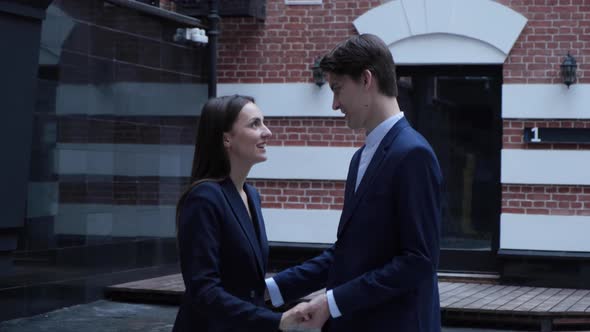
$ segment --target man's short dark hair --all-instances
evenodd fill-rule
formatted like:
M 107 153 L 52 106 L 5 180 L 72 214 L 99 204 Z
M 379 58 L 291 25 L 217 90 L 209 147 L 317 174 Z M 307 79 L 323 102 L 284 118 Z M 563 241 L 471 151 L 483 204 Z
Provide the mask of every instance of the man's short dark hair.
M 370 34 L 363 34 L 354 36 L 336 46 L 335 48 L 323 57 L 320 63 L 320 68 L 325 72 L 340 75 L 347 75 L 358 81 L 361 75 L 364 70 L 369 70 L 376 79 L 378 83 L 379 91 L 385 95 L 392 97 L 397 97 L 398 93 L 394 60 L 390 51 L 383 41 L 377 36 Z

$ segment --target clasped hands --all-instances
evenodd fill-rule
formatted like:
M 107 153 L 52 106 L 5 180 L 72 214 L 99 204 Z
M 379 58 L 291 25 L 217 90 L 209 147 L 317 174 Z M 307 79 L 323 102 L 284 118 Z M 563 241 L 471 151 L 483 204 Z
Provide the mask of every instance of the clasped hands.
M 319 331 L 329 317 L 330 315 L 326 294 L 324 293 L 317 296 L 310 301 L 301 303 L 284 313 L 283 313 L 279 327 L 281 331 L 295 332 L 312 331 Z

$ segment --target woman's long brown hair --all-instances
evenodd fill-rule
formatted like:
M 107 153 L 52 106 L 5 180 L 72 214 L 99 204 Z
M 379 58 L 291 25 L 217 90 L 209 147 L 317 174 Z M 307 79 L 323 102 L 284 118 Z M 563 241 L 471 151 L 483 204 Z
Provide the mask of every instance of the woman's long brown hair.
M 204 182 L 211 181 L 220 182 L 229 176 L 231 167 L 228 155 L 223 144 L 223 134 L 230 131 L 235 123 L 240 112 L 246 104 L 255 102 L 253 97 L 238 95 L 232 95 L 208 99 L 202 109 L 197 131 L 194 154 L 191 173 L 190 184 L 180 197 L 176 206 L 176 230 L 178 231 L 180 210 L 189 192 L 198 185 Z

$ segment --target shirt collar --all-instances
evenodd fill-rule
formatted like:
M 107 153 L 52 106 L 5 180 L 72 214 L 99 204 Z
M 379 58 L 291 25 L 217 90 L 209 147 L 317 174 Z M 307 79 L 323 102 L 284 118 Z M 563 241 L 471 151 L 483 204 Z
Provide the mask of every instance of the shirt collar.
M 385 120 L 381 123 L 374 129 L 370 133 L 366 138 L 365 144 L 368 149 L 372 148 L 376 145 L 380 143 L 384 137 L 395 124 L 403 117 L 405 113 L 401 112 L 392 116 Z

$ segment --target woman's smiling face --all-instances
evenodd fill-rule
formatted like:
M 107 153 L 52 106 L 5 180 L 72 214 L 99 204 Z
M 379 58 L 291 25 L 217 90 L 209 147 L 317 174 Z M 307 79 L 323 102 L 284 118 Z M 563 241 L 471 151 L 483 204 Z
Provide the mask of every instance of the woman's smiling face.
M 231 131 L 224 134 L 225 147 L 231 160 L 238 160 L 247 164 L 252 165 L 267 160 L 266 151 L 267 140 L 271 137 L 272 133 L 264 124 L 264 118 L 262 112 L 256 104 L 252 103 L 248 103 L 242 109 L 232 127 Z

